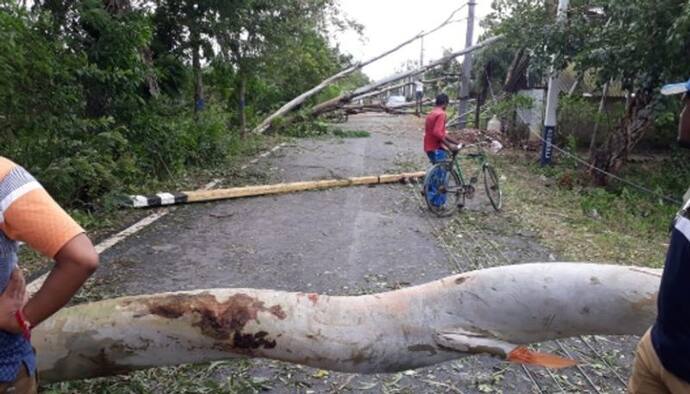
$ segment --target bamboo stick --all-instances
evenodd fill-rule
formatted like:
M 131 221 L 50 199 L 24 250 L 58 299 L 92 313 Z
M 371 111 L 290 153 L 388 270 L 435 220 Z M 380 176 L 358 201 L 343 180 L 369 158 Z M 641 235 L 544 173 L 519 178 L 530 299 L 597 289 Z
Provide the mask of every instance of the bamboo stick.
M 131 207 L 138 208 L 211 201 L 287 193 L 364 185 L 370 185 L 403 182 L 424 177 L 425 172 L 411 172 L 413 173 L 387 174 L 379 176 L 368 176 L 338 179 L 296 182 L 267 185 L 250 186 L 211 190 L 188 191 L 179 193 L 160 193 L 154 196 L 130 196 Z

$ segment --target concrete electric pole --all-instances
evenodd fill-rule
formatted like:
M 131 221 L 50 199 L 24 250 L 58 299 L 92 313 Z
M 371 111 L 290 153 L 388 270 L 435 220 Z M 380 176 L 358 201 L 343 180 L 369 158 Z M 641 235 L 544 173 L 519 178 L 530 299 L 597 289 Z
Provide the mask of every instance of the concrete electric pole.
M 556 69 L 552 67 L 548 85 L 547 101 L 546 102 L 544 127 L 541 158 L 541 165 L 544 166 L 551 163 L 553 151 L 553 141 L 556 133 L 557 117 L 557 111 L 560 91 L 559 80 L 559 75 Z M 559 4 L 557 14 L 557 23 L 563 23 L 567 17 L 567 12 L 569 4 L 569 0 L 559 0 Z
M 459 118 L 458 127 L 462 129 L 466 127 L 466 121 L 469 104 L 470 86 L 472 66 L 472 53 L 469 53 L 464 56 L 459 95 L 459 101 L 458 112 Z M 465 48 L 471 47 L 473 43 L 473 36 L 475 12 L 475 8 L 476 4 L 475 0 L 469 0 L 468 5 L 468 13 L 466 39 Z

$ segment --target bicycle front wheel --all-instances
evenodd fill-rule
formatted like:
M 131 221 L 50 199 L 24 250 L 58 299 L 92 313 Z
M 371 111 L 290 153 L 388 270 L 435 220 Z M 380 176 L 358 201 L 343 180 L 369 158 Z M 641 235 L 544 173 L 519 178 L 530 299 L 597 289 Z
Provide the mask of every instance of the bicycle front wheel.
M 430 169 L 425 176 L 423 192 L 428 208 L 435 214 L 439 216 L 448 216 L 456 212 L 458 208 L 464 205 L 464 187 L 461 181 L 450 165 L 445 162 L 434 164 Z
M 499 179 L 495 170 L 491 165 L 485 164 L 483 167 L 483 171 L 485 190 L 493 208 L 497 211 L 501 209 L 502 205 L 502 192 L 500 188 Z

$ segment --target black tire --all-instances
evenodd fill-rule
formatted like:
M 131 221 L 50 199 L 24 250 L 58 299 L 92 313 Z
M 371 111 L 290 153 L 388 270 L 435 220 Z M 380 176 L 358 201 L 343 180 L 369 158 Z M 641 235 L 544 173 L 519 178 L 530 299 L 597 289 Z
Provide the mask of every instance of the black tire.
M 449 216 L 456 212 L 458 208 L 464 205 L 464 187 L 461 181 L 457 175 L 452 169 L 452 164 L 449 162 L 442 162 L 434 165 L 428 170 L 424 180 L 423 188 L 423 192 L 425 200 L 429 209 L 435 214 L 442 217 Z M 439 171 L 445 172 L 444 179 L 439 180 Z M 438 197 L 443 194 L 443 198 Z
M 502 207 L 502 192 L 500 187 L 499 180 L 498 176 L 494 168 L 488 164 L 483 165 L 483 171 L 485 190 L 493 208 L 498 212 Z

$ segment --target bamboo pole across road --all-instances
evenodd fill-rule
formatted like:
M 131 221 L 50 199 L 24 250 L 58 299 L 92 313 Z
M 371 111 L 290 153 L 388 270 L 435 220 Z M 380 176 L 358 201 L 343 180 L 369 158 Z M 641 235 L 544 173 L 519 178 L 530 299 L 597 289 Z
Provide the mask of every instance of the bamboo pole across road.
M 277 194 L 355 186 L 397 183 L 402 183 L 424 177 L 425 172 L 410 172 L 412 173 L 387 174 L 376 176 L 368 176 L 326 180 L 308 181 L 252 186 L 238 187 L 214 190 L 203 190 L 172 193 L 159 193 L 153 196 L 143 196 L 139 195 L 131 196 L 129 206 L 136 208 L 141 208 L 202 202 Z

